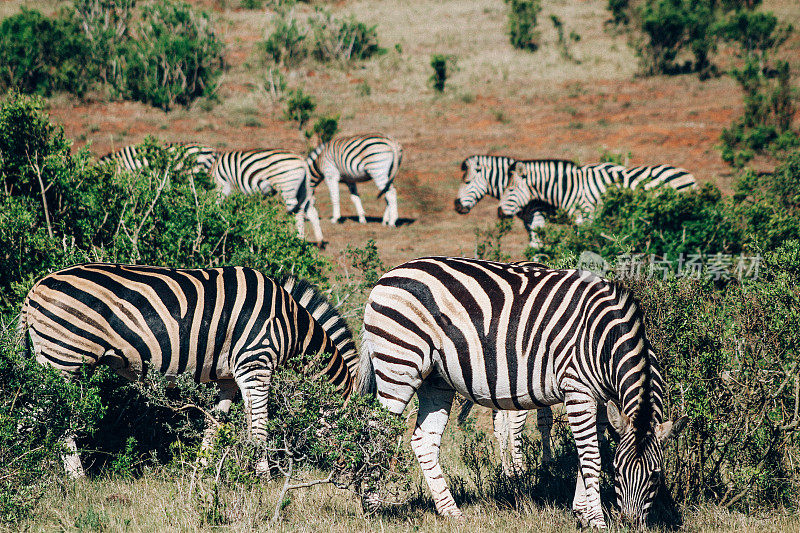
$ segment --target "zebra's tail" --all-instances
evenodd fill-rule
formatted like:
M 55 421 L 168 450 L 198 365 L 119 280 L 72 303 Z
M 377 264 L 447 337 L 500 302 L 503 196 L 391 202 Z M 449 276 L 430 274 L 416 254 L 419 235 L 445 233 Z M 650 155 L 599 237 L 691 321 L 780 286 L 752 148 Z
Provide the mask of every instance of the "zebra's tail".
M 358 362 L 358 355 L 352 333 L 344 319 L 319 291 L 308 281 L 292 277 L 288 277 L 279 282 L 298 304 L 307 310 L 318 324 L 327 334 L 333 344 L 337 349 L 354 381 L 355 381 Z
M 28 327 L 27 318 L 27 312 L 29 301 L 29 297 L 26 297 L 22 306 L 18 319 L 16 331 L 16 343 L 20 350 L 24 350 L 25 355 L 30 355 L 31 351 L 31 341 L 30 336 L 27 331 Z
M 374 396 L 377 392 L 377 384 L 375 371 L 372 359 L 372 348 L 370 343 L 366 340 L 362 333 L 362 338 L 360 360 L 360 366 L 358 375 L 357 392 L 362 395 L 369 396 Z

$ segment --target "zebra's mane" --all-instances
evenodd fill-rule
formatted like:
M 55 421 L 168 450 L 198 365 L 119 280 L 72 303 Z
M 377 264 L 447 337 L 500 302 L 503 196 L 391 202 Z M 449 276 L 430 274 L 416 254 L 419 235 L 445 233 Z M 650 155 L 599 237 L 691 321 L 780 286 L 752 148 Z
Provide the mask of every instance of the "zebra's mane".
M 623 311 L 624 313 L 632 305 L 633 313 L 630 322 L 640 324 L 644 341 L 641 357 L 645 360 L 641 371 L 644 378 L 639 391 L 636 405 L 633 412 L 626 413 L 631 419 L 635 433 L 635 442 L 638 450 L 645 445 L 647 432 L 651 431 L 655 415 L 661 412 L 660 400 L 655 396 L 663 391 L 657 391 L 660 387 L 654 383 L 654 375 L 660 375 L 659 364 L 651 345 L 644 330 L 645 326 L 644 315 L 642 311 L 640 302 L 634 295 L 632 291 L 617 281 L 607 280 L 610 289 L 617 292 L 619 300 L 626 300 L 628 303 Z M 620 332 L 619 328 L 614 328 L 615 335 L 610 335 L 606 346 L 612 346 L 617 342 Z M 629 398 L 619 397 L 620 404 Z M 620 410 L 624 409 L 624 405 L 620 405 Z M 618 391 L 622 394 L 626 391 Z
M 349 327 L 344 319 L 315 286 L 308 281 L 290 276 L 286 276 L 277 281 L 292 297 L 298 304 L 309 312 L 317 323 L 324 329 L 339 352 L 351 374 L 355 379 L 355 369 L 358 363 L 358 356 L 352 334 Z

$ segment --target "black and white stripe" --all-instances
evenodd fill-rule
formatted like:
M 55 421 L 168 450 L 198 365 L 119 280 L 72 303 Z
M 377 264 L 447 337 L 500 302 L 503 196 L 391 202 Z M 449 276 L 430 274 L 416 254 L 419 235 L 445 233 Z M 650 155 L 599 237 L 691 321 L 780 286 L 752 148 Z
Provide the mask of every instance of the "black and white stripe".
M 412 443 L 439 513 L 461 516 L 443 477 L 438 458 L 442 435 L 455 392 L 481 405 L 500 410 L 536 409 L 563 401 L 579 453 L 580 469 L 573 509 L 584 524 L 605 528 L 599 490 L 600 459 L 597 430 L 597 402 L 608 402 L 609 420 L 622 436 L 615 458 L 618 503 L 625 518 L 642 523 L 654 498 L 663 461 L 661 445 L 673 428 L 672 422 L 662 422 L 663 379 L 660 368 L 645 335 L 641 312 L 629 292 L 586 271 L 554 270 L 528 264 L 507 264 L 470 259 L 432 257 L 411 261 L 385 273 L 372 290 L 365 311 L 359 389 L 364 393 L 376 393 L 382 405 L 399 415 L 416 392 L 420 404 Z
M 303 238 L 305 234 L 304 219 L 308 218 L 312 226 L 317 242 L 322 244 L 323 238 L 318 213 L 316 209 L 311 182 L 311 174 L 305 158 L 289 151 L 276 149 L 232 151 L 219 154 L 212 170 L 213 179 L 220 194 L 227 196 L 235 192 L 241 192 L 245 194 L 269 194 L 276 191 L 285 204 L 288 211 L 294 214 L 298 235 Z
M 332 207 L 331 222 L 338 223 L 341 218 L 341 210 L 339 198 L 339 181 L 344 182 L 347 186 L 360 223 L 366 223 L 366 216 L 357 189 L 357 183 L 372 180 L 379 191 L 378 196 L 384 196 L 387 205 L 382 218 L 382 225 L 396 226 L 398 218 L 397 193 L 393 183 L 402 160 L 402 146 L 395 140 L 382 134 L 367 134 L 345 137 L 339 137 L 318 146 L 308 157 L 308 162 L 313 178 L 314 187 L 324 180 L 330 192 Z
M 175 155 L 178 165 L 175 170 L 181 170 L 184 159 L 190 162 L 193 174 L 202 171 L 210 171 L 216 158 L 216 153 L 214 149 L 197 143 L 168 143 L 164 146 L 168 152 Z M 99 159 L 99 163 L 115 163 L 119 169 L 134 172 L 141 170 L 149 165 L 147 158 L 141 145 L 130 145 L 105 155 Z
M 254 269 L 239 267 L 200 269 L 179 269 L 111 264 L 85 264 L 64 269 L 43 278 L 28 293 L 20 314 L 20 330 L 28 333 L 29 345 L 40 363 L 49 365 L 69 376 L 85 365 L 106 364 L 128 379 L 137 379 L 150 367 L 170 377 L 190 371 L 198 382 L 217 382 L 221 390 L 219 409 L 227 411 L 238 388 L 242 393 L 248 417 L 248 427 L 253 438 L 264 440 L 268 391 L 273 370 L 296 356 L 304 356 L 307 361 L 321 353 L 327 378 L 344 394 L 349 395 L 353 388 L 358 359 L 351 334 L 345 322 L 319 293 L 304 281 L 289 279 L 281 284 Z M 75 453 L 64 461 L 72 475 L 82 475 L 80 458 Z M 75 450 L 73 439 L 67 446 Z
M 603 194 L 611 187 L 637 188 L 642 187 L 648 189 L 659 186 L 669 186 L 679 191 L 696 186 L 695 178 L 685 170 L 666 165 L 656 166 L 625 167 L 609 163 L 605 163 L 576 167 L 567 172 L 548 176 L 532 170 L 526 166 L 515 163 L 509 166 L 510 182 L 506 190 L 502 193 L 498 210 L 499 217 L 507 217 L 529 212 L 533 209 L 541 213 L 543 205 L 564 210 L 580 224 L 585 217 L 592 214 L 601 200 Z M 542 244 L 536 230 L 544 225 L 544 217 L 535 219 L 530 228 L 530 246 L 538 248 Z
M 474 155 L 464 160 L 461 167 L 464 172 L 461 186 L 454 204 L 455 210 L 460 214 L 467 214 L 475 204 L 487 194 L 499 199 L 512 183 L 512 169 L 519 168 L 521 174 L 535 177 L 537 182 L 548 183 L 558 183 L 579 168 L 574 162 L 563 160 L 517 160 L 504 156 Z M 515 213 L 522 221 L 532 240 L 539 238 L 535 230 L 543 226 L 545 221 L 543 212 L 553 208 L 543 202 L 531 202 Z

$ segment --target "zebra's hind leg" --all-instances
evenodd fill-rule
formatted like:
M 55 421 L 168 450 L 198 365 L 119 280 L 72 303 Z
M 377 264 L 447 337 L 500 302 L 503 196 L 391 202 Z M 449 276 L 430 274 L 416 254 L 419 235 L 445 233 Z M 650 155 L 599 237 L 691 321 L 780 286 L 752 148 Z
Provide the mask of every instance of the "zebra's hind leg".
M 295 213 L 295 221 L 297 233 L 301 239 L 305 239 L 305 215 L 302 210 Z
M 341 219 L 341 212 L 339 190 L 340 174 L 334 169 L 326 169 L 324 173 L 324 180 L 327 187 L 328 187 L 331 200 L 332 214 L 330 220 L 333 223 L 339 223 Z
M 75 440 L 75 434 L 70 434 L 63 439 L 64 447 L 66 451 L 62 457 L 66 474 L 70 477 L 75 478 L 81 478 L 85 477 L 85 474 Z
M 266 431 L 268 398 L 272 372 L 267 368 L 255 370 L 242 370 L 236 377 L 236 382 L 241 391 L 244 403 L 249 437 L 257 442 L 266 442 Z M 256 463 L 256 475 L 269 474 L 269 464 L 266 459 L 262 459 Z
M 549 464 L 553 459 L 551 444 L 551 434 L 553 423 L 553 418 L 552 409 L 548 407 L 537 410 L 537 427 L 540 433 L 542 449 L 542 457 L 541 461 L 543 465 Z
M 441 515 L 462 518 L 463 514 L 457 506 L 448 487 L 444 478 L 439 460 L 439 454 L 442 436 L 447 423 L 455 392 L 453 388 L 437 375 L 432 375 L 424 381 L 417 391 L 419 402 L 419 408 L 416 425 L 411 441 L 411 445 L 418 460 L 434 500 L 437 512 Z
M 357 186 L 355 182 L 347 182 L 347 186 L 350 192 L 350 197 L 353 204 L 356 210 L 358 218 L 359 223 L 366 224 L 366 214 L 364 209 L 359 194 L 358 196 Z
M 310 201 L 306 210 L 306 215 L 310 223 L 315 236 L 316 240 L 320 247 L 324 247 L 324 239 L 321 228 L 319 216 L 314 204 L 313 197 L 311 201 Z
M 565 394 L 564 402 L 566 409 L 569 423 L 576 442 L 579 456 L 579 469 L 575 497 L 573 504 L 573 511 L 582 526 L 605 529 L 606 525 L 601 505 L 599 479 L 601 468 L 601 462 L 598 442 L 597 423 L 597 401 L 587 392 L 572 391 Z
M 385 193 L 385 200 L 387 204 L 382 220 L 382 224 L 388 226 L 395 227 L 399 218 L 397 199 L 397 192 L 394 186 L 392 184 Z
M 500 448 L 502 466 L 505 476 L 512 477 L 523 472 L 525 466 L 521 438 L 529 411 L 503 411 L 493 410 L 493 419 L 494 433 Z
M 228 379 L 216 381 L 220 389 L 219 400 L 214 410 L 222 414 L 227 414 L 239 389 L 235 381 Z M 203 439 L 200 448 L 199 461 L 202 466 L 206 466 L 208 462 L 208 450 L 213 446 L 217 433 L 217 427 L 213 426 L 211 420 L 207 420 L 203 435 Z

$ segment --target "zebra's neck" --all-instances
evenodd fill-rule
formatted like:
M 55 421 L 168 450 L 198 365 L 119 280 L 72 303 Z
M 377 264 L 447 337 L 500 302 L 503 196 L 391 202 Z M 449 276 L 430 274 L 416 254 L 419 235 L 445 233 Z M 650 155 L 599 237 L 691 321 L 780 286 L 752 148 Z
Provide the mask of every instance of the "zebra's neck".
M 320 156 L 328 143 L 324 143 L 317 146 L 308 156 L 307 160 L 308 166 L 312 176 L 313 182 L 316 186 L 324 177 L 322 171 L 319 165 Z

